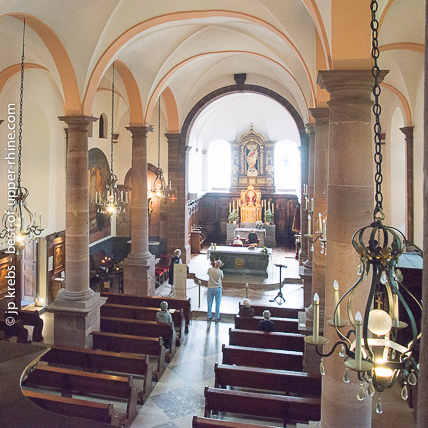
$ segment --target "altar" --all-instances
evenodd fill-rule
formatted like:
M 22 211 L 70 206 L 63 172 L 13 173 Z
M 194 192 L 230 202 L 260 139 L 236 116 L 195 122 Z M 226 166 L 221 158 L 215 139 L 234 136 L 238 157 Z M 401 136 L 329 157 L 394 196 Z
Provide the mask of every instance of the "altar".
M 221 259 L 224 265 L 222 269 L 226 275 L 241 275 L 268 276 L 267 272 L 267 268 L 272 255 L 272 249 L 268 248 L 264 250 L 268 253 L 263 255 L 263 248 L 255 248 L 251 250 L 247 247 L 217 246 L 216 249 L 207 249 L 207 258 Z
M 270 248 L 276 248 L 276 225 L 263 225 L 262 229 L 257 229 L 255 226 L 249 227 L 253 225 L 246 223 L 246 227 L 242 227 L 238 224 L 235 225 L 231 223 L 226 224 L 227 229 L 226 244 L 229 245 L 233 242 L 235 236 L 238 235 L 247 239 L 250 231 L 254 230 L 260 240 L 259 243 L 259 247 L 266 246 Z

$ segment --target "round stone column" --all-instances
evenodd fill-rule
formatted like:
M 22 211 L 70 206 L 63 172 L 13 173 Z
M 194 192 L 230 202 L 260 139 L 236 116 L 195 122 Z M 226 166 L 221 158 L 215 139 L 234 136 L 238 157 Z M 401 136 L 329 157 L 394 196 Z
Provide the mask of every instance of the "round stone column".
M 333 283 L 335 279 L 339 282 L 341 296 L 357 279 L 358 256 L 351 243 L 351 239 L 355 231 L 373 222 L 374 198 L 373 145 L 371 120 L 372 104 L 371 96 L 374 80 L 370 70 L 339 70 L 335 71 L 319 71 L 318 84 L 330 93 L 329 109 L 330 119 L 328 191 L 328 248 L 325 281 L 325 320 L 333 318 L 334 306 Z M 332 428 L 367 428 L 371 426 L 372 399 L 367 397 L 360 403 L 356 397 L 359 386 L 354 372 L 349 385 L 342 381 L 345 370 L 343 358 L 339 357 L 338 351 L 324 360 L 326 374 L 323 378 L 322 393 L 321 426 Z M 353 300 L 353 311 L 364 312 L 368 289 L 361 293 L 356 293 Z M 325 324 L 324 334 L 329 340 L 329 344 L 324 347 L 327 352 L 338 339 L 335 329 Z M 345 318 L 345 304 L 340 307 Z M 382 73 L 381 81 L 386 73 Z
M 155 265 L 157 261 L 154 256 L 149 251 L 148 211 L 147 188 L 147 136 L 148 128 L 143 126 L 139 127 L 132 127 L 126 127 L 132 134 L 132 161 L 131 196 L 131 251 L 123 263 L 124 277 L 124 292 L 128 294 L 134 294 L 148 296 L 154 295 L 155 291 Z

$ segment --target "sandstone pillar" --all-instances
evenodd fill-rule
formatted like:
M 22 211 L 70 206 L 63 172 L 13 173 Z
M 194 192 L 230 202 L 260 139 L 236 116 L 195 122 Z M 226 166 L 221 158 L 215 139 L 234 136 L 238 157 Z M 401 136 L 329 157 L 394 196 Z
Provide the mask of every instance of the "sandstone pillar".
M 338 280 L 341 295 L 356 281 L 359 258 L 351 243 L 351 238 L 356 230 L 371 223 L 373 219 L 374 202 L 373 143 L 371 120 L 372 92 L 374 81 L 370 70 L 355 71 L 351 70 L 341 71 L 319 71 L 318 84 L 330 93 L 329 109 L 330 115 L 329 159 L 328 192 L 328 248 L 325 281 L 325 320 L 332 319 L 334 310 L 333 281 Z M 338 356 L 338 352 L 334 352 L 332 356 L 324 360 L 326 374 L 323 378 L 322 395 L 321 426 L 332 428 L 367 428 L 371 426 L 372 399 L 366 396 L 363 402 L 359 402 L 356 398 L 359 385 L 353 372 L 350 384 L 345 384 L 342 379 L 345 369 L 342 358 Z M 367 295 L 364 291 L 355 295 L 353 301 L 353 310 L 364 312 Z M 324 334 L 330 341 L 323 351 L 328 351 L 338 338 L 335 329 L 325 324 Z M 341 305 L 342 317 L 345 318 L 345 305 Z M 381 73 L 380 82 L 385 73 Z
M 168 255 L 172 256 L 175 249 L 180 249 L 182 252 L 181 258 L 186 265 L 190 260 L 190 253 L 188 219 L 188 184 L 187 180 L 188 170 L 188 154 L 190 147 L 186 146 L 180 134 L 174 134 L 168 133 L 166 136 L 168 140 L 168 178 L 172 184 L 173 192 L 169 199 L 168 206 Z
M 405 134 L 406 146 L 406 220 L 406 236 L 408 241 L 413 244 L 414 242 L 414 201 L 413 178 L 413 133 L 414 127 L 404 127 L 399 129 Z
M 305 210 L 305 202 L 303 196 L 303 184 L 308 184 L 309 150 L 310 139 L 308 135 L 301 135 L 301 145 L 300 149 L 301 153 L 301 187 L 300 208 L 300 224 L 301 248 L 299 258 L 299 262 L 301 266 L 308 258 L 308 241 L 304 236 L 307 232 L 307 213 Z
M 131 251 L 123 263 L 124 277 L 124 292 L 128 294 L 134 294 L 146 296 L 151 296 L 155 294 L 155 269 L 156 259 L 149 251 L 148 214 L 147 185 L 147 136 L 148 128 L 143 126 L 126 128 L 132 133 L 132 167 L 131 190 Z
M 89 288 L 89 194 L 88 171 L 88 125 L 94 122 L 96 118 L 84 116 L 67 116 L 58 118 L 68 124 L 67 160 L 66 175 L 66 210 L 65 267 L 66 275 L 65 288 L 60 290 L 55 301 L 48 307 L 48 311 L 54 312 L 54 344 L 81 347 L 91 346 L 90 331 L 99 330 L 100 307 L 106 300 Z

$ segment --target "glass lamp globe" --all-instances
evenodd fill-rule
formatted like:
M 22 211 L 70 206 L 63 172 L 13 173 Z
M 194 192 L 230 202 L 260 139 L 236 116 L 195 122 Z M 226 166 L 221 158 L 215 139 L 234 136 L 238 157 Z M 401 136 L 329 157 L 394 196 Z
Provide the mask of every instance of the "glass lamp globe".
M 392 324 L 392 319 L 388 313 L 380 309 L 376 309 L 369 312 L 368 329 L 374 334 L 380 336 L 385 335 L 391 330 Z

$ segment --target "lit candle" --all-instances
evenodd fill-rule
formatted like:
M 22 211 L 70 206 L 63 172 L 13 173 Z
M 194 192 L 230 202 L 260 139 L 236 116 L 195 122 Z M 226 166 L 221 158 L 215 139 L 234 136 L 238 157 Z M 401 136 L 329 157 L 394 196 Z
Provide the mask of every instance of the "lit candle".
M 308 214 L 308 235 L 311 235 L 311 216 L 312 215 Z
M 355 358 L 356 365 L 357 369 L 361 369 L 361 349 L 362 327 L 362 317 L 360 312 L 358 311 L 355 316 L 355 320 L 356 324 L 355 326 L 356 334 Z
M 313 341 L 318 343 L 319 339 L 319 297 L 318 293 L 315 293 L 313 299 L 314 312 L 313 321 Z
M 314 210 L 314 200 L 315 199 L 311 198 L 311 212 L 315 211 Z
M 326 221 L 327 220 L 323 219 L 323 240 L 326 240 Z
M 338 280 L 334 280 L 333 286 L 334 290 L 334 306 L 335 310 L 334 315 L 334 322 L 336 326 L 340 325 L 340 307 L 338 306 L 339 304 L 339 285 L 337 281 Z M 337 306 L 337 311 L 336 309 Z
M 392 326 L 395 327 L 399 327 L 399 313 L 398 296 L 399 295 L 395 294 L 393 296 L 393 321 Z

